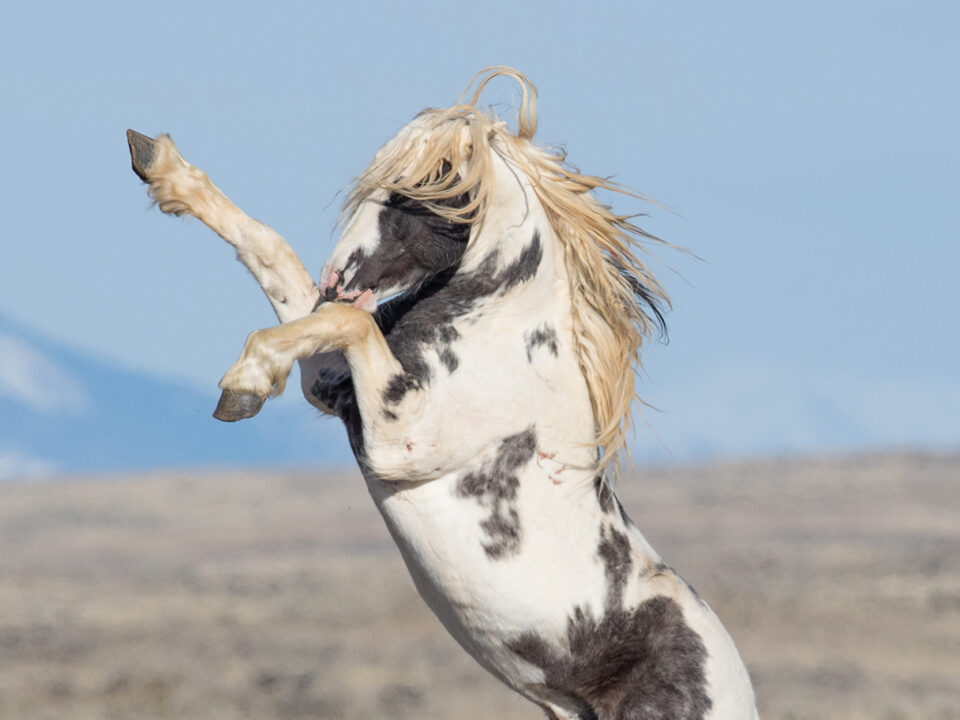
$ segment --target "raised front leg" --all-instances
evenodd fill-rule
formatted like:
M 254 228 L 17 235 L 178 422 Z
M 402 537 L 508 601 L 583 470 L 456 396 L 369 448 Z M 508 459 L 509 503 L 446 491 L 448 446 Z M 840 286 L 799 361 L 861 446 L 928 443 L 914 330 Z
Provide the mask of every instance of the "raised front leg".
M 184 160 L 170 137 L 164 133 L 155 140 L 129 129 L 127 135 L 134 172 L 149 185 L 149 192 L 162 212 L 175 215 L 189 214 L 199 219 L 235 248 L 239 259 L 252 273 L 270 301 L 281 322 L 287 322 L 310 313 L 319 301 L 319 289 L 295 253 L 282 236 L 265 224 L 250 217 L 236 206 L 209 178 L 203 171 Z
M 279 320 L 285 323 L 309 315 L 319 303 L 320 295 L 317 286 L 295 253 L 282 236 L 263 223 L 250 217 L 236 206 L 209 178 L 203 171 L 187 162 L 180 154 L 171 138 L 165 134 L 153 139 L 129 129 L 127 135 L 133 170 L 149 187 L 149 192 L 162 212 L 175 215 L 189 214 L 199 219 L 235 248 L 239 259 L 253 275 L 270 301 Z M 300 361 L 303 394 L 312 404 L 322 411 L 335 413 L 335 409 L 326 406 L 317 391 L 323 385 L 322 378 L 342 375 L 345 370 L 341 356 L 333 354 L 305 358 Z M 230 415 L 248 416 L 260 409 L 250 404 L 251 399 L 235 398 L 236 406 L 230 408 Z

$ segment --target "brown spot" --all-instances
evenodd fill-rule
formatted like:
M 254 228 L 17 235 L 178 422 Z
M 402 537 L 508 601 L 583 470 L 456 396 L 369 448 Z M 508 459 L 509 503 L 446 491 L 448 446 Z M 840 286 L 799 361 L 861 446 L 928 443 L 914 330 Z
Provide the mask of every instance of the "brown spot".
M 535 456 L 536 435 L 532 426 L 525 431 L 505 438 L 501 441 L 495 457 L 460 478 L 456 490 L 458 497 L 472 497 L 491 513 L 480 525 L 488 539 L 483 546 L 488 557 L 495 559 L 505 557 L 519 551 L 521 534 L 520 519 L 516 506 L 520 469 Z
M 620 609 L 622 602 L 623 594 L 632 565 L 631 547 L 627 535 L 605 524 L 601 529 L 601 538 L 598 548 L 598 554 L 604 564 L 608 585 L 607 607 L 613 609 Z
M 607 484 L 603 475 L 597 475 L 594 479 L 594 490 L 602 511 L 605 513 L 611 512 L 614 508 L 615 497 L 612 488 Z
M 659 596 L 648 600 L 632 610 L 610 610 L 598 621 L 585 608 L 576 608 L 568 621 L 565 642 L 558 648 L 535 633 L 525 633 L 507 644 L 518 657 L 543 669 L 547 687 L 571 710 L 583 717 L 627 719 L 638 718 L 668 718 L 680 720 L 703 720 L 713 703 L 707 694 L 705 668 L 707 653 L 700 636 L 685 623 L 680 606 L 670 598 Z

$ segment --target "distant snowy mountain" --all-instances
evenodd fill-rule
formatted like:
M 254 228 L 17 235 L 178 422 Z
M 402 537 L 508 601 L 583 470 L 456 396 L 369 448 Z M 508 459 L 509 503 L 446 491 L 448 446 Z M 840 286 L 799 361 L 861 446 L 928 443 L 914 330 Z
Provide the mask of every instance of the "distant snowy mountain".
M 298 395 L 296 382 L 292 382 L 285 398 L 270 401 L 256 418 L 227 425 L 210 417 L 217 400 L 214 387 L 209 394 L 115 365 L 110 361 L 51 342 L 0 315 L 0 479 L 70 472 L 149 469 L 162 467 L 305 464 L 354 465 L 343 428 L 336 419 L 321 416 Z M 960 382 L 896 382 L 863 374 L 853 377 L 776 366 L 727 364 L 705 369 L 696 366 L 654 370 L 640 388 L 641 396 L 659 409 L 637 413 L 631 453 L 638 464 L 669 464 L 722 458 L 901 449 L 960 450 Z
M 217 400 L 216 388 L 208 395 L 183 385 L 113 365 L 110 361 L 51 342 L 0 315 L 0 479 L 61 473 L 109 470 L 145 470 L 158 467 L 267 464 L 347 464 L 353 461 L 340 423 L 317 412 L 296 396 L 297 383 L 291 383 L 290 398 L 270 402 L 257 418 L 226 425 L 210 417 Z

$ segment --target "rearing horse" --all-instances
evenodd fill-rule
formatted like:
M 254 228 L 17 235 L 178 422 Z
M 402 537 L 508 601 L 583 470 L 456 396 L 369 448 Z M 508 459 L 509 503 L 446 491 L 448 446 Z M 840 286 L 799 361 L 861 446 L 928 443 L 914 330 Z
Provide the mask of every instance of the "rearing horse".
M 564 165 L 564 155 L 535 146 L 536 90 L 519 71 L 497 66 L 478 74 L 473 95 L 446 109 L 423 111 L 380 150 L 347 197 L 344 228 L 317 285 L 279 234 L 243 213 L 199 170 L 183 160 L 169 136 L 152 139 L 128 130 L 133 166 L 163 213 L 194 215 L 229 242 L 266 293 L 282 324 L 251 334 L 240 357 L 221 380 L 217 419 L 235 421 L 257 413 L 267 397 L 281 393 L 295 360 L 300 361 L 302 390 L 312 405 L 343 419 L 364 478 L 421 595 L 452 635 L 482 666 L 558 720 L 756 718 L 751 682 L 733 643 L 712 610 L 654 551 L 624 511 L 605 475 L 608 464 L 622 447 L 634 393 L 634 370 L 642 340 L 658 323 L 665 292 L 633 250 L 646 234 L 593 197 L 596 188 L 625 192 L 600 178 L 583 175 Z M 477 106 L 485 85 L 498 75 L 513 78 L 523 90 L 516 133 Z

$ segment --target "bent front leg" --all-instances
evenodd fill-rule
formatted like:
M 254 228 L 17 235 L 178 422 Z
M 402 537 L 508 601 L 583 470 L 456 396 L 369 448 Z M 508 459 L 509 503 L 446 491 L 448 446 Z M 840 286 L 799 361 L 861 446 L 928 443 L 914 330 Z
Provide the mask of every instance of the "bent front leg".
M 309 316 L 278 326 L 256 331 L 249 336 L 240 357 L 221 379 L 222 395 L 214 416 L 225 421 L 240 420 L 258 413 L 266 398 L 282 392 L 294 360 L 322 352 L 341 349 L 349 366 L 362 425 L 365 464 L 384 480 L 427 480 L 440 475 L 463 462 L 461 445 L 440 442 L 436 436 L 442 423 L 438 422 L 436 404 L 430 402 L 426 389 L 411 389 L 399 404 L 384 405 L 391 381 L 403 373 L 403 368 L 390 349 L 383 334 L 370 314 L 349 305 L 327 302 Z
M 325 302 L 312 315 L 277 326 L 255 331 L 248 337 L 241 355 L 220 381 L 222 396 L 214 417 L 226 421 L 240 420 L 256 414 L 267 397 L 282 394 L 294 360 L 310 357 L 318 353 L 340 350 L 345 355 L 356 385 L 368 388 L 385 385 L 389 377 L 402 369 L 390 350 L 372 315 L 349 305 Z M 373 408 L 364 408 L 361 400 L 361 411 Z
M 209 178 L 202 170 L 193 166 L 182 157 L 172 139 L 166 133 L 154 139 L 128 129 L 127 134 L 133 170 L 149 187 L 149 192 L 162 212 L 175 215 L 189 214 L 199 219 L 235 248 L 239 259 L 251 272 L 267 296 L 281 322 L 287 322 L 308 315 L 316 306 L 320 298 L 319 289 L 293 250 L 281 235 L 265 224 L 250 217 L 236 206 Z

